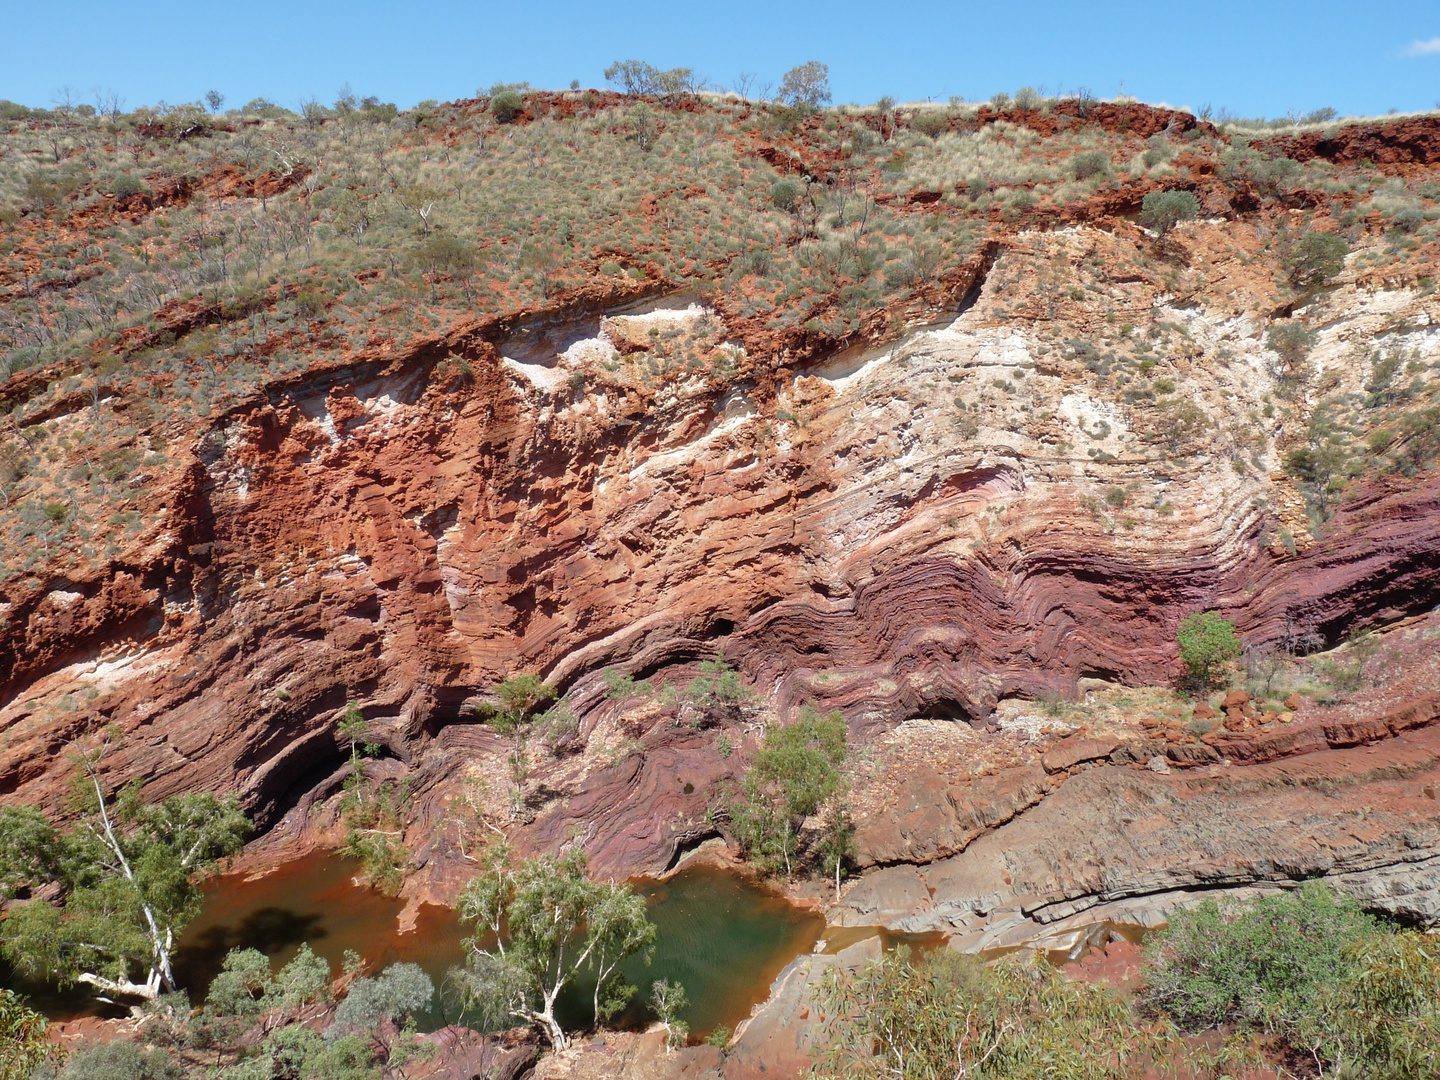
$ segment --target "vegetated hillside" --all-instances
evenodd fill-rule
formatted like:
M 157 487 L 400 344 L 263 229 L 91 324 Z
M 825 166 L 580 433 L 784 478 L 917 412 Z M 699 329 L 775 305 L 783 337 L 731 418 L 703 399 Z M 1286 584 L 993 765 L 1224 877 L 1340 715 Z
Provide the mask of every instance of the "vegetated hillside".
M 215 117 L 187 108 L 103 117 L 29 116 L 4 123 L 0 339 L 7 367 L 0 518 L 0 795 L 59 807 L 67 787 L 66 744 L 107 721 L 127 736 L 108 764 L 114 782 L 145 776 L 154 792 L 238 789 L 275 851 L 326 837 L 348 765 L 336 724 L 355 700 L 381 753 L 365 766 L 371 782 L 406 782 L 403 859 L 411 893 L 448 895 L 476 818 L 501 821 L 528 846 L 551 849 L 581 836 L 599 872 L 656 871 L 719 825 L 708 815 L 768 724 L 808 702 L 841 710 L 864 753 L 854 782 L 859 866 L 962 859 L 970 841 L 1079 782 L 1164 791 L 1194 812 L 1177 771 L 1341 748 L 1433 722 L 1432 623 L 1440 580 L 1435 263 L 1440 119 L 1423 117 L 1254 139 L 1137 102 L 1046 101 L 1035 107 L 796 111 L 735 100 L 586 93 L 529 93 L 504 124 L 484 98 L 397 114 L 375 103 L 291 115 L 263 104 Z M 1024 826 L 1035 863 L 1005 871 L 1001 895 L 1093 898 L 1298 872 L 1368 872 L 1434 856 L 1433 808 L 1404 790 L 1386 824 L 1350 848 L 1296 808 L 1296 828 L 1230 837 L 1198 857 L 1173 841 L 1204 826 L 1180 821 L 1110 875 L 1054 872 L 1064 830 Z M 1178 699 L 1113 690 L 1171 682 L 1179 618 L 1209 608 L 1234 620 L 1256 673 L 1266 664 L 1311 697 L 1245 714 L 1217 734 Z M 507 746 L 472 709 L 507 674 L 541 672 L 567 695 L 563 716 L 508 806 Z M 1392 658 L 1337 682 L 1302 656 L 1390 626 Z M 753 694 L 743 707 L 661 693 L 721 653 Z M 975 878 L 927 882 L 966 928 Z M 1207 787 L 1219 807 L 1254 790 L 1217 773 Z M 1066 698 L 1105 685 L 1121 696 L 1112 712 Z M 1420 737 L 1396 769 L 1433 769 Z M 657 692 L 615 690 L 615 674 L 650 680 Z M 1412 881 L 1408 912 L 1440 911 Z M 1293 790 L 1283 762 L 1263 785 Z

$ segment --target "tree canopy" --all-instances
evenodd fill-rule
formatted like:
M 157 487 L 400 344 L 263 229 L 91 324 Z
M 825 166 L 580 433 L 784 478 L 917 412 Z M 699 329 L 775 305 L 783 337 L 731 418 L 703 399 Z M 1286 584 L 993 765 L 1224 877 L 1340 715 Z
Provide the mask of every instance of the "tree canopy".
M 59 827 L 38 810 L 12 807 L 0 810 L 0 882 L 7 894 L 28 893 L 31 898 L 13 908 L 0 926 L 0 951 L 22 974 L 90 986 L 105 999 L 150 999 L 178 989 L 171 962 L 177 938 L 201 908 L 200 880 L 241 847 L 251 825 L 234 800 L 199 794 L 176 796 L 155 804 L 145 802 L 138 782 L 109 797 L 102 788 L 97 755 L 83 757 L 76 786 L 81 815 Z M 59 894 L 53 902 L 34 895 L 48 885 Z
M 827 839 L 834 842 L 843 837 L 844 843 L 828 843 L 827 870 L 838 870 L 838 862 L 848 849 L 848 827 L 841 807 L 833 804 L 843 785 L 841 769 L 847 753 L 846 725 L 838 711 L 823 715 L 807 705 L 793 723 L 770 729 L 751 767 L 746 772 L 739 798 L 730 804 L 731 825 L 737 840 L 748 855 L 767 867 L 792 872 L 799 841 L 799 831 L 806 818 L 828 810 Z
M 1300 288 L 1314 288 L 1323 284 L 1342 270 L 1351 246 L 1345 238 L 1335 233 L 1323 232 L 1307 232 L 1295 244 L 1285 262 L 1290 281 Z
M 1176 637 L 1181 658 L 1193 678 L 1208 687 L 1219 667 L 1240 655 L 1241 648 L 1232 623 L 1213 611 L 1194 612 L 1181 621 Z
M 511 1017 L 539 1027 L 558 1050 L 570 1041 L 555 1015 L 555 999 L 585 969 L 596 975 L 595 1008 L 597 1025 L 616 1009 L 618 964 L 638 952 L 648 957 L 656 941 L 656 928 L 647 918 L 645 900 L 628 883 L 598 883 L 587 878 L 585 854 L 577 849 L 561 857 L 543 856 L 512 865 L 508 847 L 500 843 L 490 854 L 485 872 L 470 881 L 457 904 L 462 918 L 476 925 L 476 934 L 467 941 L 467 965 L 450 971 L 449 980 L 460 988 L 467 1008 L 476 1011 L 485 1022 L 499 1024 Z M 619 992 L 620 1004 L 632 993 Z
M 790 69 L 785 74 L 777 94 L 779 100 L 802 112 L 814 112 L 823 104 L 829 103 L 832 99 L 828 78 L 828 66 L 822 62 L 813 60 Z

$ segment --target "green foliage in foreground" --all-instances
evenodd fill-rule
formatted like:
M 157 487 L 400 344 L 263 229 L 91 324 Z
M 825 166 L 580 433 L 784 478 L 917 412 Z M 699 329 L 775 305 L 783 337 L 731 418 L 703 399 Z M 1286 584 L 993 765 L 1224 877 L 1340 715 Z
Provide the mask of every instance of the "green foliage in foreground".
M 1037 957 L 1012 955 L 990 965 L 945 951 L 916 959 L 903 947 L 852 972 L 834 965 L 821 976 L 819 997 L 827 1033 L 815 1072 L 822 1078 L 945 1080 L 960 1076 L 978 1080 L 1120 1080 L 1141 1075 L 1233 1076 L 1259 1064 L 1254 1037 L 1261 1036 L 1302 1075 L 1373 1080 L 1431 1080 L 1440 1073 L 1440 943 L 1420 932 L 1388 928 L 1321 883 L 1311 883 L 1293 892 L 1244 905 L 1207 903 L 1176 915 L 1170 927 L 1151 941 L 1138 1011 L 1109 989 L 1073 981 Z M 1180 1031 L 1228 1030 L 1232 1037 L 1216 1051 L 1181 1040 Z
M 54 1048 L 49 1044 L 46 1034 L 47 1024 L 43 1016 L 28 1007 L 20 997 L 8 989 L 0 989 L 0 1080 L 24 1080 L 36 1066 L 48 1058 Z
M 214 1075 L 225 1080 L 378 1080 L 380 1072 L 375 1040 L 364 1035 L 352 1034 L 332 1038 L 320 1035 L 300 1025 L 288 1025 L 268 1034 L 255 1055 L 234 1066 L 226 1067 Z
M 1440 1075 L 1440 943 L 1415 931 L 1387 929 L 1321 883 L 1310 883 L 1292 894 L 1264 898 L 1247 907 L 1209 902 L 1179 915 L 1147 950 L 1151 968 L 1142 1000 L 1151 1013 L 1169 1016 L 1188 1030 L 1233 1024 L 1240 1032 L 1263 1031 L 1279 1038 L 1291 1051 L 1326 1071 L 1383 1080 L 1419 1080 Z
M 821 844 L 828 871 L 836 869 L 848 851 L 850 827 L 838 800 L 843 784 L 842 768 L 848 751 L 845 720 L 837 710 L 824 715 L 807 705 L 793 723 L 771 728 L 745 777 L 741 794 L 729 807 L 732 832 L 747 857 L 768 870 L 792 874 L 800 846 L 800 830 L 806 818 L 823 814 L 826 820 Z
M 164 1048 L 143 1048 L 137 1044 L 122 1039 L 106 1043 L 94 1043 L 84 1046 L 71 1055 L 63 1069 L 58 1072 L 58 1080 L 180 1080 L 186 1074 L 176 1057 Z M 53 1075 L 44 1066 L 31 1075 L 31 1080 L 47 1080 Z
M 829 1040 L 817 1063 L 816 1074 L 823 1078 L 945 1080 L 960 1076 L 982 1080 L 1118 1080 L 1135 1075 L 1137 1064 L 1163 1060 L 1170 1033 L 1165 1025 L 1150 1027 L 1136 1023 L 1125 1001 L 1109 989 L 1069 980 L 1043 960 L 1014 954 L 986 967 L 978 958 L 942 950 L 920 960 L 903 947 L 850 973 L 833 964 L 822 976 L 820 995 Z

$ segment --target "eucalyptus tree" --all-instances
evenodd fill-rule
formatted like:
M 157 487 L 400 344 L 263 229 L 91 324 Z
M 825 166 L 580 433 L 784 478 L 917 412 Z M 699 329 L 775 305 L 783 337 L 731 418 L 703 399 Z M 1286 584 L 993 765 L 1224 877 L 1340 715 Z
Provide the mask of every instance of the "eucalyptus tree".
M 618 1007 L 613 996 L 620 962 L 636 953 L 649 958 L 658 932 L 646 916 L 646 901 L 628 883 L 596 883 L 587 876 L 585 854 L 577 849 L 563 856 L 543 856 L 512 864 L 509 848 L 503 842 L 494 848 L 483 872 L 468 883 L 457 904 L 462 919 L 475 925 L 476 933 L 466 942 L 467 960 L 463 967 L 451 969 L 446 981 L 458 988 L 466 1009 L 475 1013 L 482 1024 L 497 1026 L 515 1018 L 538 1027 L 558 1050 L 567 1047 L 570 1040 L 554 1012 L 558 996 L 588 971 L 596 978 L 594 1002 L 596 1025 Z
M 200 881 L 242 846 L 251 825 L 235 801 L 202 794 L 175 796 L 158 803 L 146 802 L 138 781 L 112 794 L 106 792 L 98 765 L 108 746 L 80 754 L 75 786 L 78 816 L 59 825 L 35 808 L 11 807 L 0 810 L 0 893 L 23 897 L 0 923 L 0 951 L 23 975 L 91 986 L 102 1000 L 132 1004 L 178 990 L 172 961 L 179 936 L 201 909 Z

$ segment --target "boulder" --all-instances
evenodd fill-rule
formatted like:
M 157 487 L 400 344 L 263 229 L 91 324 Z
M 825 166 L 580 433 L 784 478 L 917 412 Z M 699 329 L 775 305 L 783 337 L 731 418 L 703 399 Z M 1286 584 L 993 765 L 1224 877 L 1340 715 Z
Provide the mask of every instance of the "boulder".
M 1041 758 L 1042 765 L 1047 773 L 1060 772 L 1083 762 L 1107 758 L 1121 743 L 1121 739 L 1112 735 L 1089 737 L 1077 735 L 1060 741 L 1045 751 Z
M 912 865 L 899 865 L 868 872 L 850 890 L 841 904 L 831 911 L 828 918 L 830 925 L 845 927 L 864 926 L 882 926 L 895 928 L 895 922 L 930 910 L 930 895 L 922 874 Z

